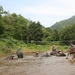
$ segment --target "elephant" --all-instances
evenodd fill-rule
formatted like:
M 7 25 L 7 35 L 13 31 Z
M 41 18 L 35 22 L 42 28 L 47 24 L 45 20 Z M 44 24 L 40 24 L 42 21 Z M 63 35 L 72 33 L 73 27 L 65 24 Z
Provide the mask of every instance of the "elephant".
M 23 58 L 23 52 L 20 50 L 19 49 L 16 53 L 18 57 L 19 58 Z
M 11 54 L 11 55 L 5 58 L 5 60 L 13 60 L 14 58 L 14 54 Z
M 37 51 L 34 56 L 33 54 L 34 57 L 39 57 L 39 53 Z
M 47 52 L 40 57 L 51 57 L 50 53 Z
M 72 46 L 74 47 L 69 48 L 67 52 L 67 56 L 66 59 L 68 59 L 68 56 L 71 55 L 72 55 L 72 59 L 74 59 L 75 57 L 75 45 Z
M 53 52 L 55 51 L 50 52 L 50 55 L 59 56 L 66 56 L 66 54 L 60 50 L 56 50 L 58 51 Z
M 57 53 L 52 51 L 51 53 L 50 51 L 50 55 L 56 55 Z
M 66 56 L 66 54 L 62 52 L 58 53 L 57 52 L 56 56 Z

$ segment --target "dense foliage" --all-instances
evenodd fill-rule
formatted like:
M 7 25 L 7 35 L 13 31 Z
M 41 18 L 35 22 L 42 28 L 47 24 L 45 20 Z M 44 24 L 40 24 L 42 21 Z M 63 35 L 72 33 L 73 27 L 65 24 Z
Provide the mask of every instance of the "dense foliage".
M 67 20 L 65 20 L 55 24 L 56 28 L 55 26 L 55 29 L 52 29 L 52 27 L 45 28 L 38 20 L 38 22 L 34 22 L 25 18 L 20 14 L 13 13 L 11 14 L 8 12 L 4 10 L 2 6 L 0 6 L 0 38 L 3 39 L 3 38 L 6 39 L 12 39 L 10 38 L 17 40 L 25 42 L 26 44 L 30 43 L 41 44 L 47 44 L 51 41 L 62 41 L 66 40 L 68 41 L 72 40 L 74 41 L 75 39 L 75 35 L 74 37 L 75 33 L 75 18 L 74 16 L 71 18 Z M 63 28 L 61 29 L 59 30 L 61 31 L 58 30 L 61 26 Z

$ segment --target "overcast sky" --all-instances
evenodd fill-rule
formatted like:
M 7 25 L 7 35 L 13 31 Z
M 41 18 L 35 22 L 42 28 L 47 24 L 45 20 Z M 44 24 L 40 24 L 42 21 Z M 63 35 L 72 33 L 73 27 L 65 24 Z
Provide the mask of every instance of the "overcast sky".
M 10 12 L 8 13 L 13 13 L 20 14 L 24 17 L 33 21 L 40 21 L 41 24 L 45 27 L 49 27 L 56 23 L 57 22 L 61 21 L 62 20 L 67 19 L 75 15 L 75 0 L 0 0 L 0 4 L 3 8 L 5 10 Z

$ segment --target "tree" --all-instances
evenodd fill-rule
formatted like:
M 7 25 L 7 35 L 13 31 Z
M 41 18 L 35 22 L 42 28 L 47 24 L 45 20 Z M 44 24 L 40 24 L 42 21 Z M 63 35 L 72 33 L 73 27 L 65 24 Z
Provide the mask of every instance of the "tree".
M 33 22 L 29 27 L 30 40 L 30 41 L 32 40 L 36 41 L 34 42 L 36 43 L 40 41 L 42 41 L 43 36 L 42 27 L 40 23 L 38 21 L 37 23 Z
M 15 30 L 13 30 L 17 33 L 14 33 L 14 38 L 15 38 L 22 41 L 23 40 L 24 40 L 26 35 L 26 31 L 27 19 L 26 19 L 22 16 L 20 15 L 21 14 L 17 15 L 17 17 L 15 21 L 16 21 L 16 22 L 15 26 L 14 24 Z
M 43 35 L 43 40 L 44 42 L 49 41 L 51 41 L 52 30 L 49 28 L 42 27 Z
M 4 27 L 2 22 L 2 18 L 3 10 L 2 6 L 0 6 L 0 38 L 2 33 L 3 35 L 3 31 Z
M 63 29 L 61 30 L 60 35 L 60 39 L 63 40 L 75 40 L 75 25 L 70 25 L 72 26 L 67 26 Z
M 59 41 L 59 33 L 57 29 L 55 29 L 52 31 L 52 35 L 51 39 L 54 41 Z

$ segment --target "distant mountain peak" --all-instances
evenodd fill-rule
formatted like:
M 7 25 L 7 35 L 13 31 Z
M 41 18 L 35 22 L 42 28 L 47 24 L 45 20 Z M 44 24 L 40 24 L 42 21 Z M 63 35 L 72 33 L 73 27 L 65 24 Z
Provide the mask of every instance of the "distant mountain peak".
M 68 19 L 63 20 L 55 23 L 55 24 L 50 27 L 51 29 L 55 29 L 60 30 L 67 26 L 72 25 L 74 25 L 75 23 L 75 16 L 73 16 Z

